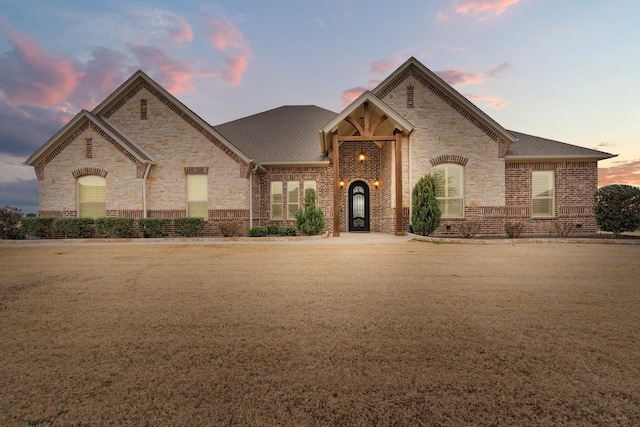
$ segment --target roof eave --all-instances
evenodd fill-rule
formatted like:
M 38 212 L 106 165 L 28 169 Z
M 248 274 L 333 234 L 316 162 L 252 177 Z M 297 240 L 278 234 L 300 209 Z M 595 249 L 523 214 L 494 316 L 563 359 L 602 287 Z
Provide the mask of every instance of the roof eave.
M 538 162 L 543 161 L 596 161 L 604 160 L 617 157 L 617 154 L 602 153 L 605 155 L 505 155 L 505 162 L 536 161 Z
M 267 168 L 272 167 L 327 167 L 331 164 L 329 160 L 323 160 L 319 161 L 283 161 L 263 162 L 259 162 L 260 166 Z
M 90 120 L 90 113 L 83 109 L 72 119 L 66 124 L 33 154 L 29 158 L 25 160 L 24 164 L 30 166 L 35 166 L 41 158 L 47 155 L 51 150 L 56 141 L 65 135 L 84 118 Z

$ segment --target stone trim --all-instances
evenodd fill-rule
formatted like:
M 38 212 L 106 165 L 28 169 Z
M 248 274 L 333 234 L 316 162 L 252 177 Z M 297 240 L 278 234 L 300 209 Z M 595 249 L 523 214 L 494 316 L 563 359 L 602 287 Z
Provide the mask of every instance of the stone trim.
M 434 166 L 441 164 L 448 163 L 452 163 L 461 165 L 466 166 L 468 159 L 462 156 L 456 155 L 441 155 L 430 159 L 430 163 Z
M 60 153 L 67 147 L 80 135 L 89 128 L 89 121 L 87 120 L 59 144 L 38 164 L 34 168 L 36 173 L 37 179 L 42 181 L 44 178 L 44 167 L 49 163 Z
M 78 178 L 84 176 L 90 175 L 94 175 L 102 177 L 102 178 L 106 178 L 108 172 L 105 170 L 99 168 L 91 167 L 84 167 L 86 168 L 81 168 L 76 170 L 72 172 L 73 177 L 77 179 Z
M 184 167 L 184 171 L 185 175 L 203 175 L 201 174 L 207 175 L 208 173 L 209 168 L 207 167 Z

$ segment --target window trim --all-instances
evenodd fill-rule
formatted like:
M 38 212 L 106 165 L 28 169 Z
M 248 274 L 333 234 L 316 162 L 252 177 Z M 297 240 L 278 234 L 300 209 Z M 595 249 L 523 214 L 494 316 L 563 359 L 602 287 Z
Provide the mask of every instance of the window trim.
M 456 169 L 460 171 L 460 196 L 451 197 L 447 196 L 437 196 L 437 179 L 436 182 L 436 199 L 437 199 L 441 209 L 441 218 L 464 218 L 465 214 L 465 168 L 463 165 L 456 163 L 439 163 L 433 167 L 433 174 L 436 175 L 438 169 L 443 169 L 445 172 L 445 179 L 447 179 L 449 169 L 452 168 Z M 456 215 L 446 214 L 442 204 L 448 205 L 448 201 L 459 200 L 461 205 L 461 211 L 460 215 Z M 448 193 L 448 189 L 445 189 L 445 193 Z
M 300 185 L 299 181 L 287 181 L 287 219 L 295 219 L 295 212 L 300 209 Z M 295 190 L 297 190 L 297 196 L 295 202 L 290 199 L 292 189 L 290 189 L 290 186 L 295 186 Z M 292 212 L 291 208 L 295 206 L 295 210 Z
M 549 170 L 544 170 L 540 171 L 532 171 L 531 180 L 531 218 L 551 218 L 555 217 L 555 186 L 556 188 L 555 179 L 555 171 Z M 534 175 L 542 176 L 546 176 L 550 185 L 549 188 L 551 195 L 549 196 L 538 196 L 534 195 Z M 536 213 L 534 207 L 534 202 L 537 200 L 551 200 L 550 213 Z

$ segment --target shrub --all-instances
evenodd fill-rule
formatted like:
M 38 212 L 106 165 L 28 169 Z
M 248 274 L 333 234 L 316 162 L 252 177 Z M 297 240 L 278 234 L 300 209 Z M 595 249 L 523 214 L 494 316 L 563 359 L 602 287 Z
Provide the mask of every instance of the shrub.
M 94 220 L 91 218 L 56 218 L 53 223 L 54 232 L 56 236 L 61 236 L 65 238 L 82 238 L 91 237 L 94 232 Z
M 54 234 L 53 223 L 55 218 L 41 217 L 35 217 L 29 216 L 22 219 L 22 226 L 26 238 L 35 239 L 49 238 L 53 238 Z
M 268 225 L 267 227 L 266 225 L 267 232 L 266 230 L 267 235 L 277 235 L 279 231 L 279 226 L 277 225 Z
M 134 222 L 133 218 L 109 217 L 95 219 L 95 225 L 96 235 L 100 237 L 123 238 L 133 237 L 134 233 Z
M 509 238 L 518 238 L 521 234 L 524 228 L 524 223 L 522 222 L 517 221 L 513 222 L 506 222 L 505 225 L 505 231 Z
M 565 221 L 555 221 L 553 225 L 553 229 L 558 237 L 568 237 L 575 231 L 576 227 L 573 222 Z
M 264 237 L 268 235 L 268 227 L 262 227 L 258 226 L 260 227 L 254 227 L 249 230 L 249 237 Z
M 310 235 L 318 234 L 324 230 L 325 224 L 324 214 L 322 210 L 316 207 L 316 191 L 310 188 L 305 191 L 305 200 L 303 209 L 296 211 L 295 215 L 296 221 L 296 228 L 305 234 Z
M 281 236 L 296 236 L 297 232 L 297 230 L 295 226 L 281 226 L 278 228 L 278 232 L 277 234 Z
M 24 238 L 24 232 L 21 227 L 22 211 L 18 208 L 6 205 L 0 209 L 0 239 L 20 239 Z
M 154 238 L 163 237 L 168 235 L 167 229 L 170 223 L 170 220 L 165 218 L 143 218 L 138 220 L 138 229 L 144 238 Z
M 595 210 L 596 222 L 599 228 L 603 231 L 612 232 L 615 239 L 621 233 L 627 231 L 634 231 L 640 227 L 640 188 L 629 185 L 614 184 L 599 188 L 595 194 L 596 205 Z
M 177 234 L 184 237 L 194 237 L 198 235 L 204 226 L 204 218 L 174 218 L 174 229 Z
M 413 205 L 412 208 L 412 225 L 414 233 L 420 235 L 428 235 L 437 229 L 440 224 L 441 212 L 436 196 L 436 184 L 435 179 L 431 174 L 427 174 L 417 182 L 412 192 Z
M 231 237 L 237 234 L 238 228 L 238 223 L 234 222 L 219 222 L 218 226 L 221 232 L 224 237 Z
M 480 230 L 480 223 L 474 221 L 464 220 L 460 225 L 460 231 L 463 237 L 466 238 L 470 238 L 475 236 Z

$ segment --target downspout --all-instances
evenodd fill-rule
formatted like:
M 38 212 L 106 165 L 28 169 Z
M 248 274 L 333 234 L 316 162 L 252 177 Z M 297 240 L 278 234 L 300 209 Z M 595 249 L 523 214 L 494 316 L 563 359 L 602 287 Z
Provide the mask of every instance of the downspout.
M 147 218 L 147 193 L 146 184 L 148 176 L 150 171 L 151 165 L 151 163 L 147 163 L 145 171 L 143 176 L 142 183 L 143 208 L 143 218 Z
M 249 194 L 250 198 L 249 215 L 250 229 L 253 228 L 253 177 L 258 168 L 257 164 L 256 163 L 251 173 L 250 180 L 250 190 Z
M 408 170 L 409 176 L 409 224 L 412 225 L 412 189 L 412 171 L 411 140 L 410 135 L 407 136 L 408 155 L 409 171 Z

